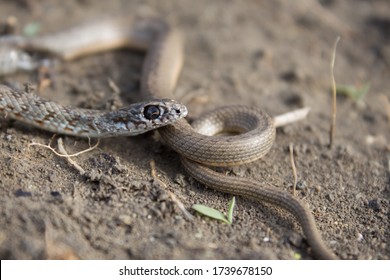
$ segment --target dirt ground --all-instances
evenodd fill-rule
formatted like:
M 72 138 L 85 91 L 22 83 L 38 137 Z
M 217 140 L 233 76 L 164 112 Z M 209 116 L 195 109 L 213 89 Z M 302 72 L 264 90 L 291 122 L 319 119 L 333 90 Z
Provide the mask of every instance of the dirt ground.
M 231 170 L 230 176 L 242 176 L 270 183 L 289 192 L 293 181 L 288 147 L 291 142 L 295 149 L 300 189 L 297 195 L 308 204 L 326 243 L 341 259 L 390 259 L 390 190 L 389 186 L 390 160 L 390 106 L 388 102 L 390 83 L 390 7 L 388 0 L 311 1 L 307 0 L 289 1 L 209 1 L 203 0 L 145 1 L 39 0 L 0 1 L 0 19 L 2 23 L 10 14 L 18 19 L 17 33 L 31 22 L 40 23 L 39 34 L 47 34 L 97 18 L 119 14 L 159 16 L 178 26 L 185 34 L 186 50 L 185 64 L 176 91 L 177 98 L 189 106 L 191 120 L 204 111 L 228 104 L 249 104 L 260 107 L 273 116 L 304 106 L 312 107 L 307 120 L 277 130 L 275 145 L 263 159 Z M 231 196 L 208 189 L 187 176 L 180 163 L 178 155 L 162 143 L 156 132 L 130 138 L 102 139 L 98 149 L 73 159 L 88 172 L 83 176 L 64 159 L 41 147 L 28 147 L 31 142 L 48 144 L 53 134 L 32 128 L 19 122 L 1 118 L 0 126 L 0 258 L 5 259 L 290 259 L 298 258 L 311 259 L 310 249 L 298 223 L 288 214 L 273 207 L 238 198 L 233 224 L 229 225 L 197 215 L 190 221 L 177 206 L 172 194 L 193 214 L 191 206 L 198 202 L 225 212 Z M 124 105 L 139 99 L 139 79 L 144 56 L 140 52 L 123 50 L 88 57 L 53 67 L 54 85 L 40 94 L 61 103 L 91 108 L 104 108 L 116 101 L 108 82 L 108 77 L 118 84 Z M 337 35 L 341 36 L 334 68 L 336 83 L 358 87 L 370 82 L 370 89 L 363 99 L 357 101 L 349 97 L 338 96 L 337 128 L 334 148 L 328 149 L 331 108 L 330 64 L 333 45 Z M 0 84 L 19 86 L 26 82 L 37 83 L 37 72 L 0 77 Z M 63 137 L 68 153 L 88 148 L 88 141 L 72 137 Z M 155 160 L 157 172 L 166 186 L 155 181 L 151 174 L 150 161 Z

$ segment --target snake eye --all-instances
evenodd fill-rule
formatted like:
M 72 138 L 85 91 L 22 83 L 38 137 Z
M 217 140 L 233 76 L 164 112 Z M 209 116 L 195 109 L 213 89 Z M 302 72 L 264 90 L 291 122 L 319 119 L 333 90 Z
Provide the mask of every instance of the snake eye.
M 157 119 L 160 115 L 160 110 L 157 106 L 151 105 L 144 107 L 144 115 L 146 119 L 151 120 Z

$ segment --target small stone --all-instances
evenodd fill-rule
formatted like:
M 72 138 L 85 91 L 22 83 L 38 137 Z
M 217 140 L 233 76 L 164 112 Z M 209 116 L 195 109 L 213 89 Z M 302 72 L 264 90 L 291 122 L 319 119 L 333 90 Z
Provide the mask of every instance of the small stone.
M 326 195 L 326 197 L 330 202 L 334 202 L 335 200 L 335 198 L 333 194 L 330 193 Z
M 185 179 L 185 175 L 183 174 L 179 174 L 174 178 L 174 182 L 178 184 L 178 185 L 183 187 L 184 186 L 186 185 Z
M 124 215 L 120 215 L 118 218 L 118 220 L 122 223 L 126 225 L 130 225 L 132 221 L 132 218 L 130 216 L 126 215 L 122 214 Z
M 374 199 L 370 201 L 369 200 L 368 206 L 376 212 L 379 212 L 380 211 L 382 206 L 379 200 L 378 199 Z
M 132 181 L 131 184 L 131 188 L 134 190 L 141 190 L 145 184 L 143 183 L 145 182 L 139 181 Z
M 357 239 L 355 239 L 359 242 L 362 242 L 364 239 L 363 235 L 361 233 L 357 233 Z
M 195 233 L 195 235 L 194 235 L 196 239 L 202 239 L 203 238 L 203 234 L 200 230 L 199 232 Z
M 48 179 L 50 183 L 51 182 L 54 182 L 55 180 L 55 175 L 54 174 L 50 174 Z
M 306 187 L 307 185 L 305 181 L 301 180 L 299 182 L 298 180 L 296 187 L 298 190 L 302 190 L 306 189 Z

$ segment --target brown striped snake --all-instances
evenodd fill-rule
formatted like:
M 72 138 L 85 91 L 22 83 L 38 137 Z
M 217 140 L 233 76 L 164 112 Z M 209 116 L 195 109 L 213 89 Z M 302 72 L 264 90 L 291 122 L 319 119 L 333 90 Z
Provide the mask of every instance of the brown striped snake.
M 265 186 L 257 181 L 229 176 L 228 177 L 205 166 L 229 166 L 252 162 L 262 157 L 270 150 L 275 138 L 275 126 L 273 120 L 261 110 L 245 106 L 224 107 L 204 116 L 193 123 L 192 128 L 183 117 L 187 112 L 184 106 L 173 101 L 173 91 L 182 66 L 183 54 L 181 37 L 179 32 L 162 20 L 148 18 L 126 19 L 104 20 L 93 24 L 89 24 L 55 34 L 32 38 L 12 36 L 0 38 L 0 74 L 5 74 L 21 68 L 30 70 L 38 64 L 26 53 L 36 51 L 45 52 L 65 60 L 70 60 L 97 52 L 126 47 L 130 48 L 147 49 L 142 75 L 141 90 L 146 98 L 152 97 L 155 101 L 133 105 L 116 112 L 87 111 L 74 108 L 64 107 L 53 102 L 43 100 L 33 94 L 16 91 L 4 86 L 0 86 L 0 109 L 5 115 L 54 132 L 87 137 L 98 137 L 136 134 L 176 121 L 172 124 L 160 127 L 158 131 L 167 144 L 181 155 L 183 164 L 188 173 L 198 181 L 217 190 L 276 205 L 292 213 L 300 223 L 310 245 L 313 256 L 320 259 L 337 259 L 335 255 L 324 243 L 317 229 L 313 216 L 307 206 L 297 198 L 286 192 L 273 187 Z M 223 131 L 239 133 L 233 136 L 214 136 Z M 149 124 L 154 121 L 154 125 Z

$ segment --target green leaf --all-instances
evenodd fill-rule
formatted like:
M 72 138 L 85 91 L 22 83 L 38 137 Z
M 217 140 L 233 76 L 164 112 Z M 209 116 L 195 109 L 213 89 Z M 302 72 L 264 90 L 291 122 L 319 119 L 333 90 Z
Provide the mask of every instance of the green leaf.
M 337 94 L 342 95 L 348 96 L 352 98 L 356 101 L 361 100 L 366 94 L 369 90 L 370 86 L 370 83 L 366 83 L 359 87 L 357 87 L 349 85 L 337 85 L 336 90 Z
M 295 251 L 293 258 L 294 257 L 295 260 L 301 260 L 302 259 L 302 255 L 300 253 L 296 253 Z
M 23 29 L 23 35 L 24 35 L 28 37 L 32 37 L 38 34 L 41 28 L 41 24 L 38 22 L 29 22 L 31 23 L 26 24 Z
M 227 218 L 227 219 L 231 225 L 232 221 L 233 223 L 233 212 L 235 205 L 235 197 L 233 197 L 231 201 L 229 203 Z
M 199 213 L 208 217 L 222 221 L 226 223 L 230 224 L 230 223 L 226 218 L 224 214 L 217 210 L 213 208 L 208 207 L 200 204 L 195 204 L 192 206 L 192 210 L 193 209 Z

